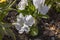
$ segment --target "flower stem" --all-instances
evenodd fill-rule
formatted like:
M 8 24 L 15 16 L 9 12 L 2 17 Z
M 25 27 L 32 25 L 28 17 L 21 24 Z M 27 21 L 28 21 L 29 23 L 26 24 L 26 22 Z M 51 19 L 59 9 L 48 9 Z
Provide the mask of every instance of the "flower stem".
M 17 1 L 15 0 L 13 2 L 8 8 L 12 7 L 12 5 Z

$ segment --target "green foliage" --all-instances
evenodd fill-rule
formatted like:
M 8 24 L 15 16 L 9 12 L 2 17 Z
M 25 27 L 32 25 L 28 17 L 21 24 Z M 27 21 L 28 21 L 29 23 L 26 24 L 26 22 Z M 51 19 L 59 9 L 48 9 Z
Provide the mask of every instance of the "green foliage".
M 6 35 L 8 35 L 12 37 L 14 39 L 12 40 L 16 40 L 16 39 L 15 35 L 11 29 L 7 28 L 6 29 L 6 33 L 7 31 Z
M 6 10 L 0 10 L 0 23 L 2 21 L 5 16 L 6 16 L 8 11 Z
M 0 27 L 0 40 L 2 40 L 4 33 L 4 32 L 1 26 Z
M 0 8 L 7 8 L 5 7 L 9 4 L 7 3 L 2 3 L 1 5 L 0 3 Z
M 12 2 L 12 0 L 9 1 L 9 3 L 7 2 L 7 3 L 2 3 L 2 4 L 0 4 L 0 7 L 1 9 L 0 9 L 0 40 L 2 40 L 2 38 L 4 36 L 4 34 L 11 36 L 15 40 L 16 40 L 15 35 L 13 32 L 9 27 L 11 27 L 12 25 L 11 23 L 1 23 L 4 17 L 8 14 L 9 10 L 17 10 L 18 13 L 23 13 L 23 15 L 25 16 L 25 15 L 28 15 L 31 14 L 34 18 L 37 18 L 38 17 L 38 18 L 45 18 L 48 19 L 49 17 L 48 15 L 43 15 L 39 13 L 38 10 L 35 9 L 34 5 L 32 4 L 32 0 L 29 0 L 28 3 L 30 5 L 26 6 L 25 10 L 20 10 L 18 8 L 16 5 L 17 9 L 12 8 L 13 5 L 14 5 L 14 3 L 16 3 L 16 0 Z M 60 0 L 46 0 L 45 4 L 49 5 L 49 4 L 52 5 L 52 7 L 54 7 L 56 9 L 56 11 L 60 13 L 60 4 L 59 4 L 60 3 Z M 35 26 L 31 27 L 31 30 L 30 30 L 30 35 L 35 36 L 38 35 L 38 28 L 37 27 L 34 27 Z M 56 2 L 57 2 L 57 3 Z M 56 3 L 56 4 L 55 3 Z
M 35 26 L 31 27 L 31 29 L 29 33 L 31 36 L 37 36 L 38 34 L 38 27 L 33 27 Z
M 9 35 L 10 36 L 15 40 L 16 40 L 15 35 L 11 29 L 9 27 L 13 26 L 9 23 L 0 23 L 0 40 L 2 40 L 3 36 L 5 35 Z

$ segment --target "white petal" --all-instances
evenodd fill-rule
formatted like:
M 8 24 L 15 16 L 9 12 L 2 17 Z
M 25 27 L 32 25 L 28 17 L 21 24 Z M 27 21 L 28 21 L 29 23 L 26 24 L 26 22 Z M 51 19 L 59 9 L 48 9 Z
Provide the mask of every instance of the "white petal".
M 24 17 L 22 13 L 21 13 L 16 17 L 19 18 L 23 18 Z
M 46 5 L 37 9 L 39 10 L 38 11 L 42 14 L 44 15 L 49 11 L 50 7 Z
M 24 24 L 22 28 L 21 26 L 21 30 L 20 28 L 19 33 L 21 34 L 25 31 L 27 34 L 30 30 L 30 28 L 26 25 Z
M 19 8 L 17 9 L 24 10 L 26 8 L 24 7 L 28 5 L 28 4 L 27 0 L 21 0 L 18 5 Z
M 17 19 L 17 23 L 20 23 L 18 24 L 23 25 L 24 21 L 21 17 L 20 19 Z
M 22 10 L 26 9 L 25 8 L 25 6 L 22 7 L 21 5 L 21 7 L 17 9 Z
M 25 4 L 24 3 L 20 3 L 19 8 L 17 9 L 22 10 L 26 9 L 25 8 Z
M 33 3 L 36 8 L 38 8 L 37 0 L 33 0 Z
M 16 29 L 18 30 L 22 29 L 20 28 L 23 27 L 24 22 L 23 18 L 24 18 L 21 12 L 17 17 L 17 21 L 15 27 L 16 25 Z
M 45 1 L 46 0 L 33 0 L 33 3 L 36 8 L 37 9 L 41 4 L 44 5 Z
M 25 27 L 24 29 L 27 34 L 30 30 L 30 28 L 29 27 Z
M 35 19 L 30 15 L 26 15 L 28 16 L 25 16 L 24 23 L 29 26 L 31 26 L 35 23 Z
M 21 34 L 25 31 L 24 30 L 22 27 L 20 31 L 19 29 L 19 33 Z
M 23 27 L 23 28 L 26 33 L 27 33 L 31 30 L 30 29 L 25 23 Z
M 37 8 L 39 12 L 44 15 L 47 13 L 51 6 L 50 7 L 46 5 L 44 5 L 45 1 L 46 0 L 33 0 L 33 3 L 36 8 L 36 10 Z
M 28 6 L 28 0 L 21 0 L 26 4 L 24 5 Z
M 20 30 L 21 29 L 21 25 L 18 23 L 16 23 L 15 26 L 17 30 Z
M 21 24 L 25 23 L 24 22 L 24 17 L 21 12 L 17 17 L 17 22 Z

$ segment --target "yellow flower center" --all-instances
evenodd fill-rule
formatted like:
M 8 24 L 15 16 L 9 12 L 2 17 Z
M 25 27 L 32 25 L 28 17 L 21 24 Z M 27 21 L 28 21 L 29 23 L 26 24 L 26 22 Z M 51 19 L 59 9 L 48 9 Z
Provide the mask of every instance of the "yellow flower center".
M 6 2 L 8 0 L 0 0 L 0 3 Z

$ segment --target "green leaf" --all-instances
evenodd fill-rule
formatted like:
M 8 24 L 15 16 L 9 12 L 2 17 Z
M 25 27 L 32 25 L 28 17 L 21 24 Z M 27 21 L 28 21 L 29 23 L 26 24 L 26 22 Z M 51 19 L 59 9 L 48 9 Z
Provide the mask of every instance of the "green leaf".
M 6 23 L 0 23 L 0 38 L 1 40 L 3 35 L 4 37 L 4 34 L 11 36 L 13 39 L 14 40 L 16 40 L 15 35 L 11 29 L 9 27 L 12 25 L 8 23 L 4 24 Z
M 0 32 L 0 40 L 2 40 L 2 34 Z
M 0 22 L 0 25 L 3 27 L 8 28 L 12 26 L 12 24 L 10 23 L 6 23 Z
M 15 35 L 11 29 L 7 28 L 6 27 L 6 32 L 8 33 L 5 33 L 13 38 L 13 40 L 17 40 L 16 39 Z
M 0 26 L 0 40 L 2 40 L 4 33 L 4 31 L 1 25 Z
M 0 3 L 0 8 L 6 8 L 8 4 L 9 3 Z
M 4 23 L 6 24 L 2 23 L 3 25 L 2 24 L 4 32 L 7 36 L 8 34 L 10 36 L 14 39 L 12 40 L 16 40 L 15 35 L 11 29 L 9 27 L 13 26 L 9 23 Z
M 43 15 L 42 18 L 48 19 L 50 17 L 47 15 Z
M 34 5 L 30 4 L 32 5 L 29 5 L 29 9 L 32 11 L 35 11 L 35 9 Z
M 38 28 L 36 27 L 32 27 L 30 31 L 30 35 L 33 36 L 37 36 L 38 34 Z

